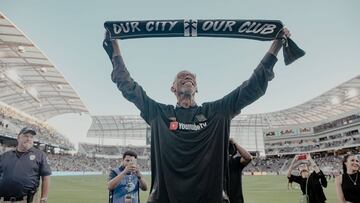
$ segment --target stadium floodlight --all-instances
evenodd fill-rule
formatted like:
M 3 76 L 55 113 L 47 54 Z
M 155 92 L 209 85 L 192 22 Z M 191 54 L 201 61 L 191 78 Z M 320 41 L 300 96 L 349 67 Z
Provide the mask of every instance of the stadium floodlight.
M 348 98 L 352 98 L 358 96 L 360 94 L 360 90 L 357 88 L 350 88 L 346 93 L 346 97 Z
M 26 90 L 29 95 L 36 101 L 39 103 L 41 102 L 39 98 L 38 99 L 38 94 L 39 94 L 36 88 L 34 87 L 28 87 Z
M 334 105 L 335 105 L 339 104 L 343 102 L 343 98 L 342 98 L 339 96 L 334 96 L 333 99 L 332 97 L 330 102 Z
M 18 52 L 21 53 L 25 53 L 26 51 L 24 46 L 18 46 L 17 49 Z
M 59 84 L 56 86 L 58 90 L 62 90 L 63 88 L 64 87 L 60 84 Z
M 16 72 L 16 70 L 12 69 L 7 69 L 5 72 L 5 76 L 12 82 L 17 86 L 22 89 L 25 89 L 24 85 L 22 84 L 22 80 L 18 75 Z
M 45 67 L 41 67 L 40 70 L 41 73 L 45 73 L 49 70 Z
M 17 70 L 12 69 L 8 69 L 4 72 L 4 76 L 7 78 L 22 90 L 21 92 L 24 94 L 24 93 L 28 93 L 35 101 L 39 103 L 41 102 L 39 98 L 38 97 L 38 92 L 36 88 L 34 87 L 29 87 L 25 88 L 25 86 L 22 82 L 22 80 L 18 75 L 16 71 Z

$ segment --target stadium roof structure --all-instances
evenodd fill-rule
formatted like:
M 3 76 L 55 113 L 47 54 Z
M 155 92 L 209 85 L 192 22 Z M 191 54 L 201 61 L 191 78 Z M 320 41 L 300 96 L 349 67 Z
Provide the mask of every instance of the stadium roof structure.
M 277 127 L 296 126 L 311 126 L 327 122 L 354 114 L 360 114 L 360 75 L 357 76 L 318 96 L 304 103 L 297 106 L 279 111 L 267 113 L 248 115 L 240 116 L 240 123 L 248 122 L 250 124 L 256 123 L 259 118 L 261 119 L 260 123 L 267 124 L 271 127 L 279 128 Z
M 40 120 L 46 120 L 55 116 L 67 113 L 76 113 L 89 112 L 84 105 L 77 94 L 63 76 L 42 52 L 28 37 L 0 12 L 0 101 Z
M 360 113 L 360 74 L 350 80 L 334 88 L 311 100 L 297 106 L 279 111 L 256 114 L 241 114 L 234 119 L 233 120 L 231 126 L 233 128 L 253 127 L 262 129 L 277 128 L 283 128 L 295 126 L 308 126 L 312 127 L 322 123 L 325 123 L 333 120 L 351 115 Z M 88 137 L 95 137 L 114 138 L 118 137 L 119 138 L 132 131 L 146 130 L 148 126 L 140 116 L 93 116 L 92 118 L 93 122 L 88 132 Z
M 88 137 L 93 137 L 116 138 L 120 138 L 127 135 L 132 136 L 136 136 L 137 133 L 141 138 L 141 134 L 144 136 L 148 126 L 144 120 L 139 116 L 117 116 L 92 116 L 92 124 L 87 134 Z

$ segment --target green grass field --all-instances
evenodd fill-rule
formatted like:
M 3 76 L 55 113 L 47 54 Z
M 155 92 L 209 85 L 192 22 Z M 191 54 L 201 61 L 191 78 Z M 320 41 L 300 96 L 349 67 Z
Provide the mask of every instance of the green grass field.
M 71 177 L 52 177 L 51 182 L 51 187 L 49 195 L 49 203 L 105 203 L 108 199 L 108 194 L 106 186 L 107 176 L 73 176 Z M 287 179 L 283 176 L 243 176 L 243 191 L 246 203 L 287 203 L 298 202 L 301 191 L 297 189 L 291 191 L 287 189 Z M 327 188 L 324 189 L 329 203 L 337 203 L 334 182 L 330 181 Z M 141 192 L 141 202 L 146 202 L 146 198 L 149 192 Z M 146 177 L 148 181 L 148 185 L 150 188 L 150 177 Z M 294 188 L 298 186 L 297 184 L 293 184 Z

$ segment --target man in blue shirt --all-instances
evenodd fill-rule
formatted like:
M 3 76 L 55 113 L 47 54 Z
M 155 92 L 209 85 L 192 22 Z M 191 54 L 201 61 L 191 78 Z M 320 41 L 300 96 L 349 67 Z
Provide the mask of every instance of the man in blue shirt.
M 45 153 L 33 147 L 33 138 L 36 134 L 35 130 L 26 126 L 19 132 L 17 140 L 18 144 L 16 148 L 0 155 L 0 202 L 25 202 L 29 203 L 33 202 L 33 198 L 38 189 L 40 182 L 40 176 L 42 180 L 40 203 L 46 203 L 50 184 L 50 178 L 51 172 L 50 167 L 47 162 Z
M 138 165 L 136 164 L 137 156 L 136 152 L 130 151 L 126 151 L 123 155 L 122 165 L 111 170 L 110 172 L 108 184 L 109 194 L 109 203 L 139 203 L 139 188 L 146 192 L 147 189 L 147 185 L 141 173 L 140 173 Z

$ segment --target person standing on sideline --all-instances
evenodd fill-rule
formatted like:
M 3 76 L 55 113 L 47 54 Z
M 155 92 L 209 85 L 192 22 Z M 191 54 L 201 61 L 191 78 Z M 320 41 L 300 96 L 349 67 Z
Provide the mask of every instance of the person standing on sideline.
M 147 185 L 143 176 L 142 175 L 136 162 L 137 158 L 137 154 L 132 151 L 124 151 L 123 156 L 122 165 L 111 170 L 109 176 L 108 186 L 109 194 L 109 203 L 140 203 L 139 194 L 139 188 L 144 191 L 148 190 L 147 189 Z
M 40 194 L 41 196 L 40 203 L 46 203 L 49 191 L 51 170 L 49 165 L 48 165 L 45 153 L 33 147 L 34 142 L 34 137 L 37 132 L 33 129 L 25 126 L 19 133 L 17 139 L 18 143 L 16 149 L 4 153 L 0 155 L 0 203 L 7 202 L 30 203 L 38 203 L 36 199 L 33 200 L 34 196 L 38 189 L 40 182 L 40 176 L 42 181 Z
M 117 40 L 109 40 L 109 33 L 106 33 L 103 46 L 109 57 L 113 66 L 111 78 L 126 99 L 135 104 L 140 111 L 140 115 L 151 128 L 151 162 L 152 182 L 148 202 L 155 203 L 183 202 L 190 203 L 204 202 L 209 203 L 218 203 L 223 201 L 223 191 L 228 192 L 224 185 L 224 171 L 228 171 L 227 156 L 231 121 L 243 108 L 252 103 L 265 94 L 269 81 L 274 78 L 273 68 L 277 60 L 276 56 L 282 46 L 282 39 L 274 40 L 268 51 L 255 70 L 250 78 L 221 99 L 199 105 L 195 101 L 195 95 L 198 91 L 196 75 L 189 71 L 180 71 L 176 76 L 170 89 L 177 99 L 176 105 L 168 105 L 157 102 L 148 96 L 145 91 L 131 76 L 122 58 Z M 280 35 L 281 39 L 290 37 L 290 32 L 285 28 Z M 161 74 L 152 69 L 155 77 Z M 220 73 L 222 66 L 215 70 Z M 219 53 L 214 52 L 214 56 Z
M 339 203 L 360 203 L 360 175 L 359 168 L 360 170 L 360 165 L 358 157 L 352 154 L 349 154 L 345 155 L 342 163 L 343 167 L 343 174 L 336 177 L 335 180 L 336 190 Z
M 242 172 L 245 167 L 251 162 L 252 158 L 251 154 L 237 143 L 235 142 L 233 138 L 229 138 L 229 183 L 230 181 L 229 197 L 230 203 L 243 203 L 244 201 L 242 189 Z
M 325 203 L 326 197 L 323 191 L 323 187 L 326 188 L 327 186 L 327 180 L 323 172 L 319 168 L 315 162 L 311 157 L 310 154 L 306 154 L 305 160 L 299 159 L 300 155 L 295 155 L 295 156 L 289 168 L 287 175 L 289 181 L 298 183 L 300 185 L 303 195 L 307 194 L 309 198 L 309 203 Z M 301 163 L 298 168 L 301 175 L 293 175 L 292 172 L 294 170 L 295 162 L 299 160 L 309 162 L 309 167 L 307 163 Z

